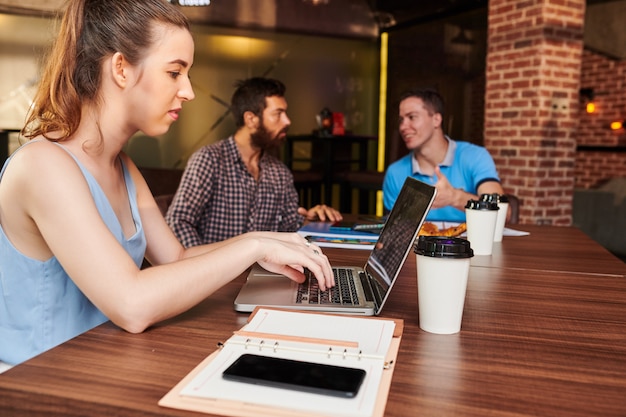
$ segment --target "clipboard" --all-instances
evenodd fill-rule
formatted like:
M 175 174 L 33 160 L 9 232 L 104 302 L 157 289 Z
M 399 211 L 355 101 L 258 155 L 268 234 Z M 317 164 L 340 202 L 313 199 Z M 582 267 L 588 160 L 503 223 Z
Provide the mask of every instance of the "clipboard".
M 292 409 L 279 404 L 258 404 L 243 398 L 237 400 L 220 398 L 202 398 L 183 394 L 198 379 L 202 379 L 202 374 L 214 363 L 221 353 L 220 348 L 206 358 L 188 374 L 159 401 L 158 405 L 164 407 L 226 416 L 255 417 L 318 417 L 331 415 L 313 410 Z M 384 368 L 380 377 L 375 395 L 374 405 L 370 417 L 382 417 L 384 413 L 404 325 L 403 320 L 399 319 L 385 319 L 377 317 L 369 317 L 365 318 L 350 316 L 287 310 L 274 308 L 259 307 L 248 317 L 248 324 L 252 323 L 257 314 L 274 311 L 289 314 L 290 318 L 300 319 L 306 315 L 307 320 L 315 320 L 317 315 L 322 320 L 332 317 L 343 320 L 349 320 L 357 329 L 361 320 L 378 320 L 395 323 L 388 348 L 384 355 Z M 248 337 L 254 336 L 254 332 L 247 331 L 245 325 L 242 330 L 234 332 L 233 339 L 243 336 L 252 343 L 251 348 L 258 349 L 259 344 L 258 340 L 267 340 L 275 335 L 281 342 L 292 340 L 298 343 L 298 339 L 308 339 L 296 336 L 280 335 L 261 333 L 256 335 L 260 338 Z M 332 354 L 324 345 L 338 341 L 332 340 L 315 339 L 313 342 L 323 347 L 319 350 L 326 355 Z M 339 355 L 345 355 L 349 348 L 333 353 Z M 274 349 L 271 343 L 266 343 L 266 349 Z M 345 342 L 342 346 L 350 346 L 350 342 Z

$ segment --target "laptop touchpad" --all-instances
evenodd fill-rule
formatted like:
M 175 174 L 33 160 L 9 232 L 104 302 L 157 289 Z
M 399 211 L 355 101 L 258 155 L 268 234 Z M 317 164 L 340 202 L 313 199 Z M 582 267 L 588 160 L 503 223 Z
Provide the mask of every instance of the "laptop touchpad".
M 294 289 L 298 284 L 285 276 L 266 272 L 268 273 L 255 274 L 254 278 L 249 280 L 242 290 L 247 294 L 246 299 L 251 296 L 250 301 L 257 300 L 263 304 L 273 305 L 289 302 L 293 299 L 295 293 Z

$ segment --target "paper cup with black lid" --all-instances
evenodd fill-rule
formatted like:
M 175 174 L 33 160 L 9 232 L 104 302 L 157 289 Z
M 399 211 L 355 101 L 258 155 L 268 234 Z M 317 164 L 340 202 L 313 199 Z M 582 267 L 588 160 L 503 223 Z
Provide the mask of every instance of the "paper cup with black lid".
M 499 208 L 497 216 L 495 229 L 494 234 L 494 242 L 501 242 L 503 238 L 503 233 L 504 229 L 509 206 L 509 200 L 507 196 L 496 193 L 490 194 L 483 194 L 480 196 L 480 200 L 487 201 L 496 202 Z
M 461 238 L 453 238 L 438 236 L 420 236 L 413 249 L 416 254 L 418 298 L 419 327 L 426 332 L 441 334 L 454 334 L 460 331 L 467 285 L 470 263 L 470 259 L 473 255 L 473 251 L 468 240 Z
M 495 230 L 499 208 L 497 203 L 492 201 L 476 200 L 468 200 L 465 207 L 467 231 L 467 238 L 470 242 L 475 255 L 492 255 Z

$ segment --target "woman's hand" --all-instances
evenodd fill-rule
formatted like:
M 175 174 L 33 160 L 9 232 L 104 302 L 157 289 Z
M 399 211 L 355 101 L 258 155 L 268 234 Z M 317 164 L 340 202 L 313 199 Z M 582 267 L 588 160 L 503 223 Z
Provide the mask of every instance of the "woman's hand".
M 333 273 L 328 259 L 317 245 L 312 244 L 296 233 L 262 233 L 263 242 L 261 242 L 265 251 L 264 259 L 257 261 L 261 266 L 269 271 L 287 276 L 289 278 L 299 283 L 303 282 L 305 278 L 303 272 L 305 268 L 309 269 L 319 282 L 320 289 L 323 291 L 335 285 Z

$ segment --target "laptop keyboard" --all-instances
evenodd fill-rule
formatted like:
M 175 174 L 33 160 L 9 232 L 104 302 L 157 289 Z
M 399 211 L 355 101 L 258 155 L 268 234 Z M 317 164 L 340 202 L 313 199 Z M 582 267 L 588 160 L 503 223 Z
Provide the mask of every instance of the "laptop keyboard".
M 320 291 L 317 280 L 308 270 L 306 274 L 306 279 L 303 283 L 299 284 L 296 300 L 297 303 L 304 304 L 329 304 L 352 305 L 358 305 L 360 304 L 353 276 L 351 269 L 339 268 L 333 268 L 333 272 L 335 277 L 335 286 L 325 291 Z

